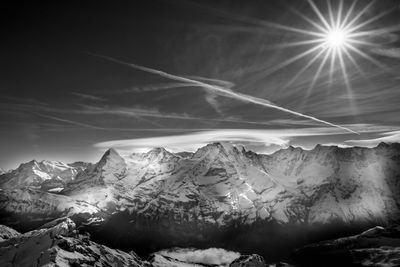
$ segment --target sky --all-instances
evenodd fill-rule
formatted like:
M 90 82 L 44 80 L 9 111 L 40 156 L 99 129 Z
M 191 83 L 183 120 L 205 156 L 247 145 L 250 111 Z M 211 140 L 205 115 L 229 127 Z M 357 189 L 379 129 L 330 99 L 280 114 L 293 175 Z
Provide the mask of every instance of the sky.
M 10 1 L 2 7 L 2 25 L 0 93 L 0 167 L 8 169 L 17 167 L 21 162 L 46 159 L 70 162 L 81 160 L 95 162 L 107 148 L 112 147 L 124 153 L 140 152 L 160 145 L 172 151 L 193 151 L 202 145 L 212 142 L 227 141 L 264 154 L 291 145 L 308 149 L 318 144 L 346 146 L 374 146 L 381 142 L 400 142 L 400 0 L 359 1 L 321 0 L 221 1 L 151 0 L 144 1 L 53 1 L 39 3 L 18 1 Z M 342 62 L 337 54 L 326 54 L 329 44 L 319 47 L 312 32 L 321 34 L 325 26 L 321 17 L 333 26 L 340 10 L 342 11 L 339 21 L 354 19 L 354 33 L 361 33 L 353 44 L 354 49 L 343 50 Z M 334 20 L 332 25 L 329 14 L 331 9 Z

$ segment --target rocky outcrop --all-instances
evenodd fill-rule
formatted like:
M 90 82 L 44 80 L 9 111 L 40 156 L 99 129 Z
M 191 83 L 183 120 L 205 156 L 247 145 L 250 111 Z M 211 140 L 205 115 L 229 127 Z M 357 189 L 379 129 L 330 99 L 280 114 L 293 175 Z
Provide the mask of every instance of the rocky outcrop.
M 90 241 L 89 237 L 85 235 L 80 235 L 75 229 L 75 223 L 68 218 L 51 228 L 32 231 L 25 234 L 12 237 L 0 243 L 0 265 L 3 266 L 101 266 L 151 266 L 150 264 L 141 260 L 138 256 L 133 253 L 127 253 L 122 251 L 109 248 Z
M 173 267 L 171 266 L 178 267 L 215 267 L 219 265 L 212 265 L 208 264 L 196 263 L 184 261 L 171 257 L 159 254 L 154 254 L 150 257 L 149 262 L 155 267 Z
M 20 233 L 13 229 L 4 225 L 0 225 L 0 242 L 1 242 L 8 239 L 19 236 L 20 234 Z
M 253 254 L 249 255 L 243 255 L 233 261 L 229 266 L 230 267 L 291 267 L 292 265 L 285 263 L 279 263 L 267 264 L 262 256 L 256 254 Z
M 253 255 L 243 255 L 241 256 L 237 259 L 232 262 L 229 266 L 232 267 L 265 267 L 267 266 L 265 262 L 264 258 L 256 254 L 251 254 Z
M 57 189 L 56 191 L 61 191 L 67 183 L 73 181 L 77 174 L 87 168 L 90 164 L 79 162 L 68 164 L 56 161 L 48 161 L 46 160 L 40 162 L 33 160 L 29 162 L 21 164 L 17 169 L 4 173 L 0 173 L 0 187 L 3 189 L 14 189 L 24 187 L 28 187 L 41 189 L 45 191 L 50 191 Z
M 294 252 L 293 257 L 300 266 L 398 266 L 400 263 L 400 226 L 382 227 L 378 226 L 357 235 L 331 240 L 309 245 L 299 249 Z

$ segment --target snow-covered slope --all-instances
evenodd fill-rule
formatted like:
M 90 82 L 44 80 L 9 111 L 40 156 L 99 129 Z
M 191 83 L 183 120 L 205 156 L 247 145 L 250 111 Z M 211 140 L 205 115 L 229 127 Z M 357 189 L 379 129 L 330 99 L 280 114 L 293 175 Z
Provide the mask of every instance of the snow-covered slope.
M 11 189 L 24 187 L 39 188 L 52 191 L 59 191 L 63 189 L 66 183 L 72 181 L 79 172 L 87 168 L 90 164 L 79 162 L 68 164 L 56 161 L 49 161 L 45 160 L 40 162 L 33 160 L 29 162 L 21 164 L 18 168 L 7 173 L 0 173 L 0 187 L 3 189 Z
M 78 177 L 65 192 L 68 196 L 91 203 L 96 203 L 97 207 L 105 208 L 111 205 L 118 209 L 158 217 L 165 215 L 170 216 L 176 220 L 196 220 L 223 225 L 227 220 L 238 219 L 250 223 L 258 219 L 265 219 L 274 217 L 269 211 L 272 203 L 280 200 L 286 193 L 285 186 L 278 183 L 264 170 L 263 166 L 249 158 L 234 147 L 225 144 L 215 143 L 200 149 L 190 158 L 183 158 L 173 154 L 159 147 L 143 154 L 134 154 L 126 158 L 122 158 L 113 150 L 108 151 L 93 169 Z
M 311 225 L 349 225 L 362 224 L 369 225 L 386 224 L 399 220 L 400 194 L 400 144 L 381 144 L 375 148 L 345 148 L 318 146 L 309 151 L 292 147 L 278 151 L 271 155 L 261 155 L 223 143 L 213 143 L 199 149 L 195 153 L 173 154 L 162 148 L 156 148 L 144 153 L 122 156 L 112 149 L 108 150 L 97 164 L 89 166 L 67 182 L 60 193 L 56 194 L 40 189 L 31 189 L 35 185 L 35 176 L 21 175 L 5 179 L 0 194 L 0 211 L 5 212 L 3 219 L 19 215 L 46 221 L 62 216 L 72 216 L 84 213 L 87 220 L 83 226 L 102 225 L 101 232 L 110 229 L 108 234 L 99 233 L 99 238 L 117 239 L 115 231 L 122 232 L 119 238 L 140 243 L 148 240 L 178 245 L 189 240 L 204 242 L 208 240 L 226 240 L 226 236 L 238 235 L 237 240 L 229 242 L 235 249 L 245 239 L 262 242 L 269 241 L 260 237 L 267 233 L 271 242 L 279 242 L 278 234 L 288 238 L 299 239 L 287 229 L 280 232 L 271 229 L 270 225 L 298 227 L 297 235 L 302 234 L 302 228 Z M 14 173 L 24 173 L 25 168 L 22 164 Z M 39 167 L 45 174 L 50 176 L 43 167 Z M 26 189 L 27 180 L 31 186 Z M 278 239 L 273 241 L 274 234 Z
M 1 177 L 1 189 L 19 189 L 25 186 L 45 188 L 46 181 L 60 180 L 65 197 L 84 202 L 102 209 L 126 210 L 157 217 L 167 213 L 177 220 L 198 220 L 222 225 L 233 219 L 239 219 L 247 224 L 259 220 L 272 220 L 282 223 L 294 222 L 327 223 L 337 220 L 348 222 L 359 220 L 386 222 L 399 217 L 399 198 L 400 146 L 395 144 L 391 145 L 382 144 L 375 149 L 361 148 L 344 148 L 318 146 L 310 151 L 290 147 L 270 155 L 260 155 L 242 150 L 227 144 L 215 143 L 201 148 L 190 157 L 183 157 L 171 153 L 159 147 L 146 153 L 122 157 L 113 149 L 108 150 L 98 163 L 78 173 L 77 168 L 85 168 L 47 161 L 41 162 L 32 161 Z
M 23 267 L 38 266 L 130 266 L 152 266 L 148 263 L 143 261 L 133 253 L 128 253 L 118 250 L 109 248 L 91 241 L 87 236 L 78 234 L 75 228 L 75 223 L 68 218 L 58 224 L 50 228 L 37 230 L 12 237 L 0 243 L 0 266 L 19 266 Z
M 189 158 L 182 158 L 159 147 L 143 154 L 136 154 L 123 158 L 115 150 L 109 150 L 94 168 L 84 173 L 71 184 L 66 192 L 68 196 L 94 204 L 101 208 L 113 206 L 118 210 L 125 210 L 150 216 L 154 218 L 167 214 L 177 220 L 196 220 L 223 225 L 229 221 L 238 219 L 245 223 L 251 223 L 260 220 L 272 220 L 281 223 L 297 222 L 318 223 L 327 223 L 339 220 L 344 222 L 363 221 L 387 222 L 399 218 L 399 203 L 400 147 L 396 145 L 382 145 L 374 149 L 362 148 L 351 148 L 347 149 L 318 146 L 310 151 L 290 147 L 270 155 L 260 155 L 233 147 L 227 144 L 215 143 L 201 148 Z
M 304 151 L 299 148 L 290 148 L 279 151 L 269 157 L 264 157 L 263 163 L 269 174 L 279 181 L 284 180 L 288 186 L 295 188 L 295 192 L 300 192 L 304 196 L 296 199 L 303 201 L 303 205 L 294 205 L 294 209 L 303 213 L 303 217 L 309 222 L 327 223 L 336 220 L 347 222 L 358 220 L 384 222 L 398 219 L 399 214 L 400 162 L 400 146 L 396 144 L 389 145 L 381 143 L 378 147 L 372 149 L 355 147 L 351 148 L 326 147 L 318 145 L 312 151 Z

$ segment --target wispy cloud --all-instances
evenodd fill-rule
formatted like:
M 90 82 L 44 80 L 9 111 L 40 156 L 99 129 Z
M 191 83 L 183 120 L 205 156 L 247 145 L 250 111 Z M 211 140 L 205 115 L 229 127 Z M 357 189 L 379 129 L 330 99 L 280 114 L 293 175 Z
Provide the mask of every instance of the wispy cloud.
M 379 48 L 375 48 L 371 49 L 371 53 L 372 52 L 379 55 L 393 58 L 400 59 L 400 48 L 397 47 L 393 48 L 387 48 L 377 47 Z
M 17 104 L 24 105 L 22 104 L 31 105 L 48 106 L 49 104 L 45 102 L 39 100 L 35 98 L 23 97 L 6 96 L 2 96 L 0 97 L 6 100 Z
M 32 114 L 37 116 L 55 121 L 61 122 L 72 125 L 78 126 L 82 128 L 85 128 L 93 130 L 110 131 L 130 131 L 137 132 L 154 131 L 171 132 L 175 132 L 171 129 L 153 128 L 140 129 L 132 128 L 110 127 L 105 127 L 99 126 L 92 124 L 85 123 L 74 120 L 67 119 L 62 117 L 50 115 L 34 112 L 32 112 Z M 62 128 L 65 126 L 61 126 L 58 128 Z M 52 127 L 54 128 L 52 129 L 56 128 L 58 127 Z
M 106 114 L 111 115 L 115 115 L 133 117 L 137 118 L 138 117 L 151 117 L 156 118 L 177 119 L 182 119 L 186 120 L 201 119 L 199 118 L 192 117 L 186 114 L 164 113 L 156 109 L 135 107 L 130 108 L 126 107 L 120 107 L 106 106 L 102 107 L 85 105 L 81 105 L 82 109 L 80 110 L 76 110 L 76 112 L 81 114 L 104 115 Z
M 221 114 L 223 113 L 221 107 L 220 103 L 217 100 L 217 95 L 209 93 L 207 93 L 205 97 L 205 99 L 210 105 L 217 113 Z
M 104 130 L 104 128 L 89 124 L 83 123 L 76 121 L 63 118 L 55 116 L 48 115 L 34 112 L 32 114 L 36 115 L 37 116 L 49 119 L 74 125 L 79 126 L 86 128 L 93 129 L 97 129 Z
M 181 248 L 177 248 L 175 249 L 163 250 L 156 253 L 166 256 L 185 262 L 190 263 L 197 263 L 206 265 L 210 265 L 227 266 L 234 260 L 240 256 L 240 253 L 231 251 L 228 251 L 224 249 L 218 248 L 210 248 L 202 250 L 201 249 Z
M 225 87 L 223 88 L 228 88 L 230 89 L 234 87 L 235 85 L 235 84 L 229 81 L 217 79 L 201 77 L 199 76 L 187 76 L 187 78 L 192 79 L 199 81 L 203 81 L 208 82 L 215 85 Z
M 129 117 L 147 117 L 165 119 L 170 119 L 189 120 L 205 122 L 231 123 L 260 125 L 266 126 L 273 125 L 294 125 L 292 124 L 301 125 L 315 125 L 316 123 L 309 120 L 300 120 L 296 122 L 296 120 L 284 120 L 260 121 L 254 121 L 244 120 L 240 118 L 231 117 L 219 118 L 213 118 L 197 117 L 184 113 L 171 113 L 163 112 L 159 110 L 154 108 L 132 107 L 104 106 L 98 106 L 80 105 L 83 109 L 69 111 L 69 113 L 76 113 L 88 115 L 111 115 Z M 216 105 L 215 109 L 219 109 L 218 103 Z
M 111 147 L 129 152 L 141 152 L 146 149 L 149 149 L 153 147 L 163 147 L 173 151 L 193 151 L 200 147 L 213 142 L 249 142 L 253 144 L 256 143 L 261 146 L 267 146 L 275 144 L 282 146 L 287 144 L 288 140 L 270 132 L 261 130 L 241 130 L 227 129 L 225 130 L 218 130 L 204 131 L 179 135 L 163 136 L 148 138 L 141 138 L 126 140 L 114 140 L 95 144 L 94 146 L 102 149 Z
M 107 100 L 105 98 L 93 95 L 87 94 L 76 92 L 72 92 L 72 94 L 80 98 L 85 100 L 98 101 L 103 102 Z
M 91 54 L 91 55 L 102 58 L 109 61 L 128 66 L 132 68 L 157 75 L 162 77 L 180 82 L 191 83 L 219 95 L 254 104 L 265 107 L 276 109 L 286 113 L 313 120 L 320 123 L 345 130 L 352 133 L 357 133 L 351 129 L 319 119 L 315 117 L 307 115 L 285 108 L 277 105 L 273 103 L 268 100 L 244 94 L 236 92 L 224 87 L 213 85 L 203 82 L 171 74 L 161 71 L 145 67 L 130 63 L 124 62 L 114 58 L 106 56 L 95 54 Z
M 269 119 L 268 124 L 273 125 L 282 125 L 280 126 L 287 125 L 293 125 L 312 126 L 317 126 L 320 124 L 316 122 L 311 120 L 297 119 L 276 119 L 274 120 L 270 120 Z
M 159 91 L 171 89 L 178 88 L 190 87 L 197 86 L 190 83 L 173 83 L 170 82 L 166 83 L 159 83 L 155 84 L 138 86 L 134 86 L 127 88 L 116 90 L 114 90 L 110 93 L 115 94 L 136 93 L 143 92 Z
M 155 147 L 164 147 L 172 151 L 192 151 L 206 144 L 214 142 L 228 142 L 240 144 L 245 143 L 262 149 L 271 145 L 286 146 L 294 139 L 299 137 L 316 136 L 323 136 L 348 134 L 348 132 L 336 128 L 322 127 L 311 127 L 309 128 L 285 129 L 271 129 L 267 130 L 257 129 L 225 129 L 201 131 L 178 135 L 159 136 L 148 138 L 142 138 L 119 140 L 113 140 L 94 144 L 95 147 L 104 149 L 112 147 L 129 152 L 136 152 Z M 379 127 L 372 125 L 357 124 L 353 125 L 347 125 L 356 129 L 362 133 L 366 133 L 388 131 L 395 128 L 391 127 Z
M 361 146 L 372 147 L 376 146 L 380 143 L 382 142 L 389 143 L 393 143 L 400 142 L 400 131 L 391 131 L 393 132 L 389 132 L 378 134 L 383 137 L 381 137 L 369 139 L 355 140 L 348 140 L 344 142 L 347 144 L 353 146 Z
M 203 125 L 212 122 L 217 124 L 224 123 L 234 123 L 238 125 L 270 126 L 277 125 L 302 125 L 304 126 L 317 124 L 311 120 L 296 120 L 292 119 L 282 120 L 258 121 L 253 121 L 240 118 L 233 116 L 225 116 L 221 118 L 215 117 L 217 118 L 196 117 L 185 113 L 170 113 L 159 110 L 155 108 L 147 108 L 139 106 L 130 107 L 106 105 L 97 105 L 77 104 L 78 108 L 60 108 L 49 106 L 42 106 L 31 104 L 12 104 L 4 103 L 1 107 L 8 111 L 17 112 L 23 114 L 31 113 L 38 114 L 42 117 L 47 116 L 48 119 L 54 118 L 53 119 L 78 126 L 83 126 L 81 127 L 104 130 L 104 128 L 93 125 L 93 123 L 88 123 L 80 122 L 64 118 L 65 116 L 76 115 L 94 115 L 92 116 L 106 115 L 129 118 L 134 118 L 146 122 L 159 128 L 164 128 L 164 126 L 154 120 L 146 119 L 147 118 L 169 119 L 194 121 L 201 122 Z M 219 108 L 218 104 L 216 104 L 215 109 Z M 92 121 L 97 121 L 96 119 L 92 119 Z

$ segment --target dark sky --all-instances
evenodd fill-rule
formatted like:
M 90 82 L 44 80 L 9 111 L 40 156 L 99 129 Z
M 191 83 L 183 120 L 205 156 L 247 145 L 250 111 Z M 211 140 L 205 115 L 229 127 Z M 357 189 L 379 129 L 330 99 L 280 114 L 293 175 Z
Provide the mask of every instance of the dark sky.
M 250 1 L 211 1 L 155 0 L 151 1 L 69 1 L 35 2 L 7 1 L 1 8 L 2 37 L 0 53 L 1 76 L 0 115 L 0 168 L 15 168 L 21 162 L 35 158 L 67 161 L 84 160 L 93 161 L 100 157 L 101 151 L 111 146 L 124 151 L 141 151 L 153 146 L 164 146 L 172 150 L 193 149 L 202 144 L 213 141 L 230 141 L 263 152 L 292 144 L 309 148 L 316 144 L 361 145 L 371 146 L 381 141 L 400 141 L 400 85 L 400 7 L 398 0 L 380 0 L 368 6 L 371 1 L 358 1 L 349 19 L 355 17 L 367 6 L 355 25 L 369 20 L 388 10 L 392 11 L 358 30 L 371 32 L 358 39 L 372 44 L 355 44 L 362 54 L 349 50 L 357 65 L 349 57 L 344 57 L 348 83 L 337 60 L 331 81 L 329 77 L 329 59 L 321 70 L 316 81 L 312 82 L 324 54 L 292 82 L 292 78 L 317 54 L 318 50 L 282 68 L 276 68 L 282 63 L 315 46 L 315 44 L 292 46 L 286 44 L 316 38 L 303 33 L 286 30 L 276 24 L 314 31 L 319 31 L 293 10 L 321 24 L 320 20 L 307 1 L 292 0 Z M 132 63 L 223 88 L 229 95 L 133 68 L 123 62 Z M 263 105 L 262 101 L 351 129 L 358 134 Z M 324 17 L 328 18 L 327 1 L 314 0 Z M 331 0 L 333 13 L 336 14 L 340 1 Z M 343 9 L 345 15 L 353 2 L 346 0 Z M 229 92 L 239 93 L 242 98 L 234 96 Z

